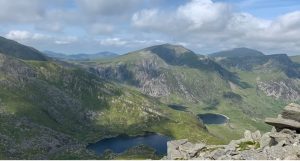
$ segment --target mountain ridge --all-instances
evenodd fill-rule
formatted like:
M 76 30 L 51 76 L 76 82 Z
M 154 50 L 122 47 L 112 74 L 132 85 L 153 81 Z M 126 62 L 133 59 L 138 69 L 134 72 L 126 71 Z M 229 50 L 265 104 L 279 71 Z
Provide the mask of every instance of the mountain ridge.
M 0 36 L 0 53 L 1 53 L 18 58 L 25 60 L 32 60 L 47 61 L 48 59 L 43 53 L 31 47 L 24 45 L 12 40 L 10 40 Z
M 265 55 L 261 52 L 257 50 L 244 47 L 239 47 L 241 48 L 235 48 L 227 50 L 225 50 L 213 53 L 208 55 L 210 57 L 247 57 L 251 56 L 249 57 L 256 56 L 263 56 Z
M 99 52 L 91 54 L 81 53 L 69 55 L 62 53 L 55 52 L 51 51 L 44 51 L 44 53 L 50 57 L 52 57 L 58 59 L 64 60 L 79 61 L 86 61 L 90 60 L 101 59 L 106 58 L 104 59 L 111 58 L 118 56 L 118 54 L 111 52 L 107 51 Z

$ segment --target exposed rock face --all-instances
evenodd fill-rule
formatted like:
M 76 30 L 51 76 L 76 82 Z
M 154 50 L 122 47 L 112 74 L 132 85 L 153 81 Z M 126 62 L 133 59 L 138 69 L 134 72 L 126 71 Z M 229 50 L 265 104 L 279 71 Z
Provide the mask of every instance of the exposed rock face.
M 282 117 L 288 119 L 290 119 L 300 122 L 300 105 L 292 103 L 285 107 L 282 113 Z
M 300 105 L 292 103 L 285 107 L 281 115 L 280 115 L 276 118 L 266 118 L 265 122 L 270 125 L 275 126 L 276 129 L 281 129 L 286 128 L 295 130 L 299 132 L 300 130 Z
M 273 97 L 277 99 L 281 99 L 289 101 L 293 101 L 298 100 L 300 99 L 300 92 L 298 87 L 297 84 L 299 84 L 299 80 L 287 79 L 286 80 L 274 81 L 265 82 L 257 81 L 257 85 L 258 89 L 262 91 L 268 96 L 269 96 Z
M 237 140 L 233 140 L 227 145 L 206 145 L 202 143 L 198 143 L 194 144 L 187 141 L 189 140 L 177 140 L 168 142 L 168 153 L 166 159 L 172 160 L 179 159 L 187 159 L 210 160 L 284 160 L 300 160 L 300 133 L 298 133 L 300 128 L 300 122 L 298 121 L 300 117 L 299 113 L 300 109 L 300 105 L 295 104 L 291 104 L 285 107 L 281 118 L 281 114 L 278 118 L 267 118 L 265 122 L 272 125 L 276 127 L 270 132 L 268 132 L 262 135 L 259 131 L 253 133 L 247 130 L 246 130 L 244 134 L 244 138 Z

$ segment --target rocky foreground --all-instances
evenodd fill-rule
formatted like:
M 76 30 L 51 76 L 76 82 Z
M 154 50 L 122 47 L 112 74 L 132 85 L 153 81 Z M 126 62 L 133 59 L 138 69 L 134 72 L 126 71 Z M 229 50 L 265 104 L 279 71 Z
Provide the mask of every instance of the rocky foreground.
M 194 144 L 185 139 L 181 140 L 169 141 L 168 144 L 168 154 L 164 159 L 172 160 L 183 159 L 213 160 L 282 160 L 300 160 L 300 105 L 292 103 L 285 107 L 282 113 L 276 118 L 266 118 L 265 122 L 270 125 L 274 126 L 271 132 L 261 134 L 259 130 L 253 133 L 247 130 L 244 134 L 244 138 L 237 140 L 233 140 L 227 145 L 207 145 L 202 143 L 198 143 Z

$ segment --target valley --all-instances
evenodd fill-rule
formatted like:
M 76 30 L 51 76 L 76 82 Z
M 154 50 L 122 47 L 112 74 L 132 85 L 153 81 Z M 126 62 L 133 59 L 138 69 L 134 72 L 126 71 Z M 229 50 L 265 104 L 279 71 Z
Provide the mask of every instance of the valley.
M 241 137 L 245 130 L 260 130 L 264 132 L 269 131 L 272 127 L 263 123 L 263 118 L 276 116 L 288 102 L 298 102 L 300 98 L 299 65 L 291 61 L 286 55 L 266 55 L 255 50 L 241 48 L 237 51 L 245 54 L 238 57 L 232 51 L 205 56 L 196 54 L 192 51 L 180 45 L 164 44 L 150 47 L 114 57 L 102 59 L 76 60 L 69 60 L 49 57 L 35 49 L 1 37 L 0 48 L 0 118 L 2 123 L 0 127 L 0 159 L 135 159 L 159 159 L 166 151 L 166 144 L 167 140 L 186 139 L 192 142 L 202 142 L 210 144 L 224 144 Z M 115 149 L 123 141 L 130 143 L 130 147 L 125 147 L 121 150 Z M 207 121 L 199 119 L 203 114 L 210 115 Z M 105 151 L 105 144 L 113 150 Z M 152 146 L 153 137 L 158 146 Z M 156 134 L 148 136 L 148 132 Z M 139 139 L 145 140 L 139 143 Z

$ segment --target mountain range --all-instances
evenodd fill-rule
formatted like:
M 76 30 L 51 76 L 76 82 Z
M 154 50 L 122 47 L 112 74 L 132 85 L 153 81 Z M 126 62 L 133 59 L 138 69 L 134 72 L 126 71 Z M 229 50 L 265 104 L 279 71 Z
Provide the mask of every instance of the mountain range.
M 53 58 L 68 61 L 86 61 L 100 59 L 106 58 L 110 58 L 117 57 L 118 55 L 118 54 L 111 52 L 106 51 L 104 52 L 100 52 L 92 54 L 82 53 L 69 55 L 62 53 L 55 52 L 51 51 L 44 51 L 43 53 L 48 56 Z
M 300 98 L 300 65 L 285 54 L 267 55 L 253 49 L 241 48 L 215 53 L 208 56 L 198 55 L 183 46 L 168 44 L 158 45 L 120 55 L 109 53 L 75 55 L 71 56 L 52 52 L 41 52 L 31 47 L 0 37 L 0 117 L 1 121 L 0 130 L 0 159 L 104 159 L 108 156 L 98 156 L 85 148 L 87 144 L 102 139 L 122 134 L 133 135 L 140 135 L 146 132 L 153 132 L 168 136 L 174 139 L 188 139 L 193 142 L 200 141 L 212 144 L 217 143 L 226 143 L 241 136 L 245 129 L 266 131 L 270 130 L 270 126 L 263 124 L 263 120 L 266 116 L 275 117 L 287 102 L 299 102 Z M 200 113 L 220 113 L 230 118 L 230 123 L 225 125 L 206 125 L 196 116 Z M 123 159 L 135 157 L 138 152 L 131 150 L 126 155 L 118 154 L 111 155 L 110 159 Z M 176 109 L 171 105 L 178 105 L 186 107 L 185 111 Z M 156 158 L 151 155 L 143 154 L 145 158 Z M 75 63 L 71 61 L 80 61 Z

